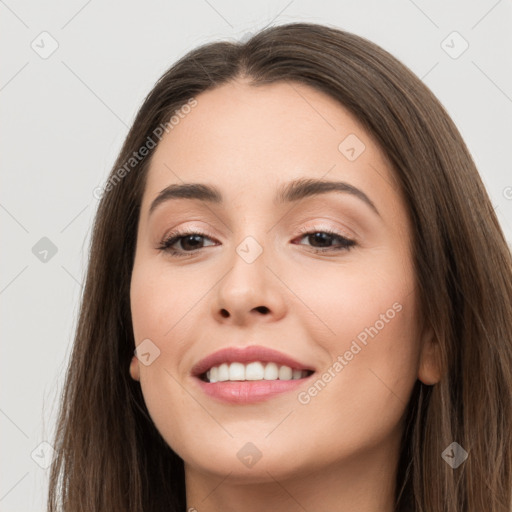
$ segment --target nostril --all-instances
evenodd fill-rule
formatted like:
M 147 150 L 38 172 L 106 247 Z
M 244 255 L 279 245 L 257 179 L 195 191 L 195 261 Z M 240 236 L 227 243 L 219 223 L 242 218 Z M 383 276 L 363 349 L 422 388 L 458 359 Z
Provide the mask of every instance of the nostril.
M 225 318 L 229 317 L 229 313 L 224 309 L 221 309 L 221 313 L 220 311 L 222 317 Z
M 269 309 L 265 306 L 261 306 L 254 308 L 259 312 L 264 313 L 266 313 L 265 314 L 269 312 Z

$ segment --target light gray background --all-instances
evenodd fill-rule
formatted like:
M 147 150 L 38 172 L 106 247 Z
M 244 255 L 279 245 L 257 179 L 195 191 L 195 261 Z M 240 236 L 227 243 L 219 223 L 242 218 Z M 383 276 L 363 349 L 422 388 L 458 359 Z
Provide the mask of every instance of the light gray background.
M 138 107 L 161 74 L 180 56 L 203 42 L 221 39 L 238 39 L 271 23 L 278 24 L 302 20 L 331 24 L 363 36 L 382 46 L 411 68 L 439 98 L 459 128 L 478 167 L 508 240 L 512 241 L 512 2 L 508 0 L 453 1 L 401 0 L 305 1 L 297 0 L 237 2 L 233 0 L 151 1 L 66 1 L 30 2 L 0 0 L 0 24 L 2 63 L 0 74 L 2 185 L 0 192 L 0 214 L 2 230 L 2 272 L 0 278 L 2 329 L 0 420 L 1 438 L 0 511 L 44 511 L 49 470 L 39 466 L 51 462 L 51 448 L 40 443 L 52 440 L 57 407 L 76 322 L 93 218 L 98 203 L 91 192 L 106 179 Z M 57 253 L 43 262 L 31 250 L 45 236 L 57 247 Z M 464 41 L 449 35 L 456 30 L 470 46 L 455 59 Z M 39 54 L 51 50 L 52 38 L 59 44 L 57 50 L 45 59 Z M 52 36 L 39 36 L 44 30 Z

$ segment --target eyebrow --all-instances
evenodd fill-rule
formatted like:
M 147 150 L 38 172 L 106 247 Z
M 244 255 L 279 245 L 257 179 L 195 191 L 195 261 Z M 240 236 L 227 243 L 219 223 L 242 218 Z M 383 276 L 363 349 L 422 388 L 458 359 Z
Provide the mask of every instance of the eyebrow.
M 309 178 L 302 178 L 285 184 L 279 189 L 274 199 L 274 204 L 278 205 L 285 203 L 294 202 L 302 199 L 332 192 L 347 193 L 361 200 L 375 212 L 379 217 L 380 214 L 376 207 L 369 197 L 361 190 L 350 184 L 345 182 L 324 180 Z M 194 199 L 215 204 L 219 204 L 223 203 L 222 192 L 215 186 L 197 183 L 184 183 L 182 184 L 172 184 L 162 190 L 153 201 L 149 209 L 150 216 L 159 205 L 170 200 L 183 198 L 188 199 Z

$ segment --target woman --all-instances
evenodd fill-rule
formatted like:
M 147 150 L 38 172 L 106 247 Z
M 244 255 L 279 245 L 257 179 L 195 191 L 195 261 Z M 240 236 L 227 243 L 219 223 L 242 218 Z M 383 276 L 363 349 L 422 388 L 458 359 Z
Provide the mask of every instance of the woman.
M 512 258 L 479 174 L 457 129 L 437 100 L 415 75 L 383 49 L 356 35 L 322 25 L 299 23 L 265 29 L 244 43 L 216 42 L 189 52 L 165 73 L 143 103 L 104 188 L 94 193 L 102 197 L 95 223 L 84 296 L 60 412 L 48 503 L 49 510 L 79 511 L 288 510 L 503 512 L 512 510 L 511 434 L 512 408 Z

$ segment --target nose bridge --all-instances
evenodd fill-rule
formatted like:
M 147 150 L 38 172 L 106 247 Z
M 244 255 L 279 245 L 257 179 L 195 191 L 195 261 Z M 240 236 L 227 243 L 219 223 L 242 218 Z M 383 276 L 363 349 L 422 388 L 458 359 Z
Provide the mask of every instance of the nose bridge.
M 266 254 L 268 247 L 263 241 L 261 236 L 254 234 L 244 236 L 238 244 L 234 245 L 234 249 L 229 260 L 231 266 L 231 270 L 224 282 L 224 292 L 225 296 L 234 298 L 238 295 L 238 300 L 245 302 L 249 307 L 249 302 L 258 301 L 264 301 L 264 292 L 267 279 L 265 273 L 269 271 L 265 268 Z M 265 250 L 264 245 L 267 246 Z
M 233 245 L 234 251 L 232 263 L 243 266 L 239 259 L 245 264 L 250 266 L 257 262 L 258 266 L 263 265 L 260 271 L 264 269 L 263 261 L 267 260 L 266 253 L 271 249 L 270 244 L 269 227 L 266 222 L 265 215 L 260 213 L 260 210 L 254 206 L 249 208 L 251 215 L 239 214 L 232 233 Z

